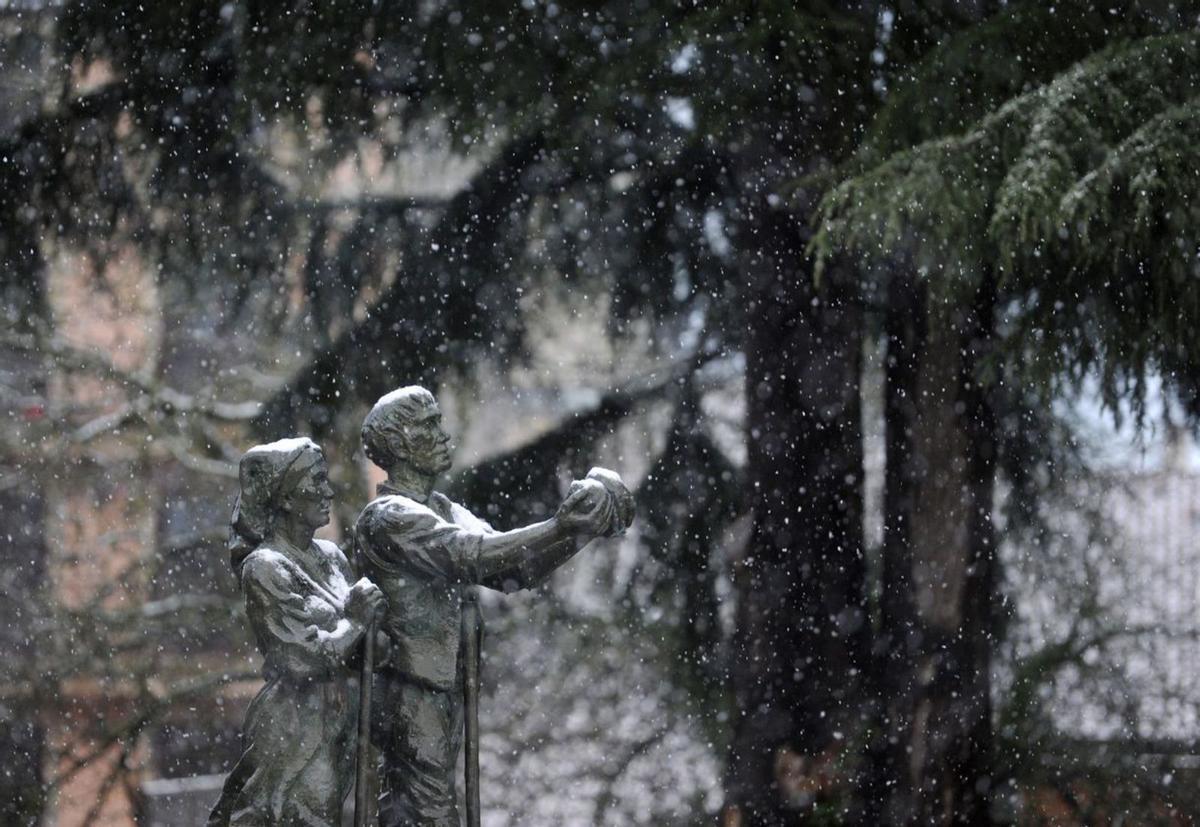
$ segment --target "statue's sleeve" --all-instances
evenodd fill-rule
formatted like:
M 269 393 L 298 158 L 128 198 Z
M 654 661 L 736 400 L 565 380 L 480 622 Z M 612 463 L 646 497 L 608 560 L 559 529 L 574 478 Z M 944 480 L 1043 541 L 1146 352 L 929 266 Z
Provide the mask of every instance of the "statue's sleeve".
M 512 593 L 519 590 L 536 588 L 548 580 L 555 570 L 582 548 L 583 543 L 570 538 L 559 541 L 542 552 L 513 562 L 505 567 L 487 571 L 481 574 L 480 584 L 488 588 L 507 593 Z
M 502 567 L 490 566 L 481 562 L 478 583 L 484 587 L 508 593 L 523 589 L 535 588 L 545 581 L 561 562 L 560 555 L 553 552 L 560 550 L 573 554 L 577 543 L 571 539 L 565 539 L 549 554 L 531 554 L 512 560 L 510 564 Z M 450 502 L 451 511 L 455 524 L 488 537 L 502 533 L 459 503 Z
M 476 582 L 478 560 L 484 531 L 456 525 L 443 519 L 426 507 L 395 502 L 381 507 L 371 532 L 369 554 L 384 566 L 399 568 L 425 579 L 441 579 L 459 582 Z
M 473 532 L 488 535 L 500 533 L 485 520 L 477 516 L 468 509 L 460 504 L 447 499 L 453 521 L 458 526 Z
M 242 585 L 247 598 L 247 611 L 265 655 L 276 665 L 296 677 L 314 677 L 332 674 L 341 669 L 363 631 L 360 625 L 345 617 L 340 618 L 333 630 L 322 629 L 318 624 L 317 605 L 298 591 L 295 581 L 284 565 L 270 557 L 254 554 L 245 561 L 242 573 Z

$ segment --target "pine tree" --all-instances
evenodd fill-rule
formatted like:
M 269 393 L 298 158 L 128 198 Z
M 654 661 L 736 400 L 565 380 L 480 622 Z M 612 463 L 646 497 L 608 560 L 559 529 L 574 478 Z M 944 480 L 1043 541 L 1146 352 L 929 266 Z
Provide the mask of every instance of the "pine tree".
M 1027 480 L 1048 447 L 1030 444 L 1055 396 L 1098 374 L 1107 404 L 1143 400 L 1148 375 L 1158 372 L 1185 401 L 1194 399 L 1195 298 L 1187 284 L 1194 260 L 1194 162 L 1195 33 L 1187 30 L 1188 11 L 1128 3 L 1106 19 L 1088 4 L 1018 4 L 948 40 L 914 68 L 907 83 L 891 95 L 838 184 L 821 199 L 821 227 L 811 246 L 819 262 L 852 257 L 877 263 L 887 298 L 887 471 L 878 671 L 879 719 L 871 780 L 883 821 L 987 822 L 994 793 L 1019 767 L 996 741 L 992 728 L 992 657 L 1003 630 L 992 511 L 995 479 Z M 1016 486 L 1011 505 L 1028 516 L 1046 491 Z

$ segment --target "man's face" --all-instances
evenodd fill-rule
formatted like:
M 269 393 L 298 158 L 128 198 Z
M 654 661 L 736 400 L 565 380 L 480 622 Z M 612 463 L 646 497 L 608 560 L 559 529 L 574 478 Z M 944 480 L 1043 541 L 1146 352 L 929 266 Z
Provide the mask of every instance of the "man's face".
M 403 427 L 406 453 L 411 465 L 419 471 L 428 474 L 439 474 L 449 469 L 451 465 L 451 448 L 449 435 L 443 430 L 441 412 L 436 402 L 430 402 L 422 407 Z

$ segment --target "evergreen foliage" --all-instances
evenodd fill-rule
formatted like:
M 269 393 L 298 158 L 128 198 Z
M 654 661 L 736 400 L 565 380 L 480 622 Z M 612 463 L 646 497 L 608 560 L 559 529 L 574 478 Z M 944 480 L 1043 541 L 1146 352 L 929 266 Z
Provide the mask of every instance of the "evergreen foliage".
M 906 62 L 902 60 L 893 82 L 859 145 L 851 168 L 860 173 L 892 154 L 930 140 L 962 132 L 1006 101 L 1047 81 L 1076 62 L 1119 39 L 1141 37 L 1185 27 L 1197 10 L 1196 3 L 1119 1 L 1099 4 L 1091 0 L 1061 0 L 1054 2 L 1016 2 L 1004 4 L 994 14 L 980 21 L 962 21 L 927 53 Z M 906 33 L 902 14 L 897 34 L 889 39 L 888 52 L 901 46 L 892 42 Z M 921 31 L 936 31 L 929 21 L 922 21 Z
M 1043 85 L 1004 102 L 963 133 L 933 139 L 901 152 L 835 186 L 821 201 L 821 224 L 811 246 L 820 261 L 843 249 L 872 259 L 906 254 L 945 294 L 967 289 L 987 266 L 996 268 L 1001 289 L 1011 302 L 1005 312 L 1006 338 L 1011 344 L 1037 342 L 1041 359 L 1030 362 L 1028 375 L 1051 383 L 1062 376 L 1077 382 L 1091 371 L 1101 370 L 1106 401 L 1115 407 L 1127 388 L 1141 402 L 1146 374 L 1196 360 L 1194 322 L 1199 309 L 1197 211 L 1200 183 L 1193 158 L 1200 87 L 1200 35 L 1187 31 L 1119 43 L 1090 56 Z
M 1008 529 L 1035 543 L 1061 477 L 1081 474 L 1071 435 L 1046 402 L 1058 385 L 1100 371 L 1108 402 L 1143 398 L 1151 371 L 1200 401 L 1197 349 L 1198 54 L 1194 3 L 1066 0 L 996 4 L 734 2 L 667 6 L 645 2 L 430 2 L 387 9 L 375 2 L 255 4 L 68 2 L 55 11 L 58 58 L 49 72 L 64 91 L 0 139 L 0 284 L 10 319 L 46 317 L 41 278 L 56 244 L 88 251 L 100 276 L 105 255 L 132 247 L 180 315 L 209 308 L 224 327 L 283 333 L 300 366 L 257 417 L 260 434 L 309 430 L 332 439 L 340 416 L 405 380 L 436 384 L 480 357 L 511 368 L 525 343 L 521 307 L 532 293 L 587 295 L 618 335 L 648 332 L 669 372 L 607 392 L 537 440 L 464 471 L 453 493 L 507 525 L 541 517 L 559 492 L 560 476 L 583 472 L 596 443 L 651 402 L 669 407 L 669 434 L 642 487 L 641 556 L 622 594 L 631 628 L 655 639 L 678 689 L 699 711 L 714 744 L 740 737 L 729 763 L 728 801 L 750 823 L 797 823 L 810 811 L 846 820 L 872 806 L 863 771 L 888 690 L 870 672 L 889 670 L 908 692 L 966 700 L 928 717 L 925 771 L 957 748 L 980 772 L 950 779 L 980 803 L 1021 767 L 1001 759 L 993 779 L 989 740 L 958 739 L 961 711 L 986 700 L 999 629 L 963 617 L 950 639 L 979 641 L 978 681 L 928 688 L 915 677 L 919 647 L 953 679 L 965 674 L 917 624 L 886 626 L 878 574 L 864 565 L 858 357 L 869 325 L 897 311 L 869 302 L 886 291 L 876 275 L 915 264 L 926 279 L 912 304 L 935 325 L 976 324 L 980 335 L 949 336 L 948 397 L 984 378 L 989 393 L 946 427 L 972 426 L 984 481 L 1006 480 Z M 377 149 L 386 163 L 427 145 L 441 147 L 476 170 L 447 200 L 369 191 L 329 200 L 324 187 L 339 167 Z M 747 466 L 734 467 L 701 424 L 702 368 L 720 360 L 745 376 Z M 785 800 L 782 755 L 824 783 L 822 760 L 839 765 L 831 788 Z M 943 552 L 973 570 L 992 560 L 990 534 L 971 548 L 906 548 L 910 556 Z M 1032 719 L 1040 670 L 1004 714 Z M 738 610 L 733 637 L 718 622 L 718 603 L 732 595 Z M 989 579 L 967 601 L 987 615 L 997 592 Z M 928 476 L 947 475 L 972 458 L 945 452 Z M 724 555 L 733 526 L 746 527 L 747 553 Z M 1011 746 L 1023 733 L 1000 735 L 1009 757 L 1038 746 Z M 889 427 L 901 434 L 912 421 L 888 409 Z M 904 732 L 890 747 L 905 757 L 915 744 Z M 667 619 L 636 627 L 648 606 Z

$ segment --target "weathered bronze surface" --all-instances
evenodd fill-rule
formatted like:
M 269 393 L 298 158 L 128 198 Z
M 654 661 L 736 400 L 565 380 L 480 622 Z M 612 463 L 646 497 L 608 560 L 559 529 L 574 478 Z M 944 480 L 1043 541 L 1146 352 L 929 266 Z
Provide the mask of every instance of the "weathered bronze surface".
M 349 681 L 365 628 L 382 607 L 383 594 L 365 579 L 350 585 L 351 570 L 345 557 L 335 544 L 313 538 L 314 531 L 328 521 L 331 495 L 325 460 L 318 445 L 306 439 L 288 439 L 250 449 L 242 458 L 239 470 L 241 489 L 233 515 L 229 545 L 231 561 L 245 594 L 248 617 L 264 660 L 265 684 L 248 709 L 244 729 L 244 753 L 227 779 L 209 822 L 210 827 L 263 827 L 267 825 L 337 826 L 353 772 L 357 699 Z
M 616 473 L 596 468 L 585 479 L 574 482 L 552 519 L 502 533 L 434 489 L 435 480 L 451 465 L 449 442 L 436 400 L 427 390 L 415 386 L 398 389 L 379 400 L 365 420 L 362 431 L 365 452 L 389 475 L 375 499 L 363 510 L 355 525 L 355 543 L 361 571 L 383 590 L 389 606 L 381 625 L 390 640 L 390 652 L 375 673 L 373 734 L 383 755 L 383 792 L 380 804 L 381 826 L 459 827 L 454 770 L 463 740 L 465 693 L 469 698 L 479 687 L 465 684 L 464 653 L 476 654 L 478 624 L 473 615 L 470 591 L 478 586 L 509 591 L 536 586 L 594 537 L 621 533 L 633 518 L 633 498 Z M 473 784 L 478 775 L 468 765 L 467 778 Z M 468 801 L 477 801 L 478 789 L 468 790 Z

